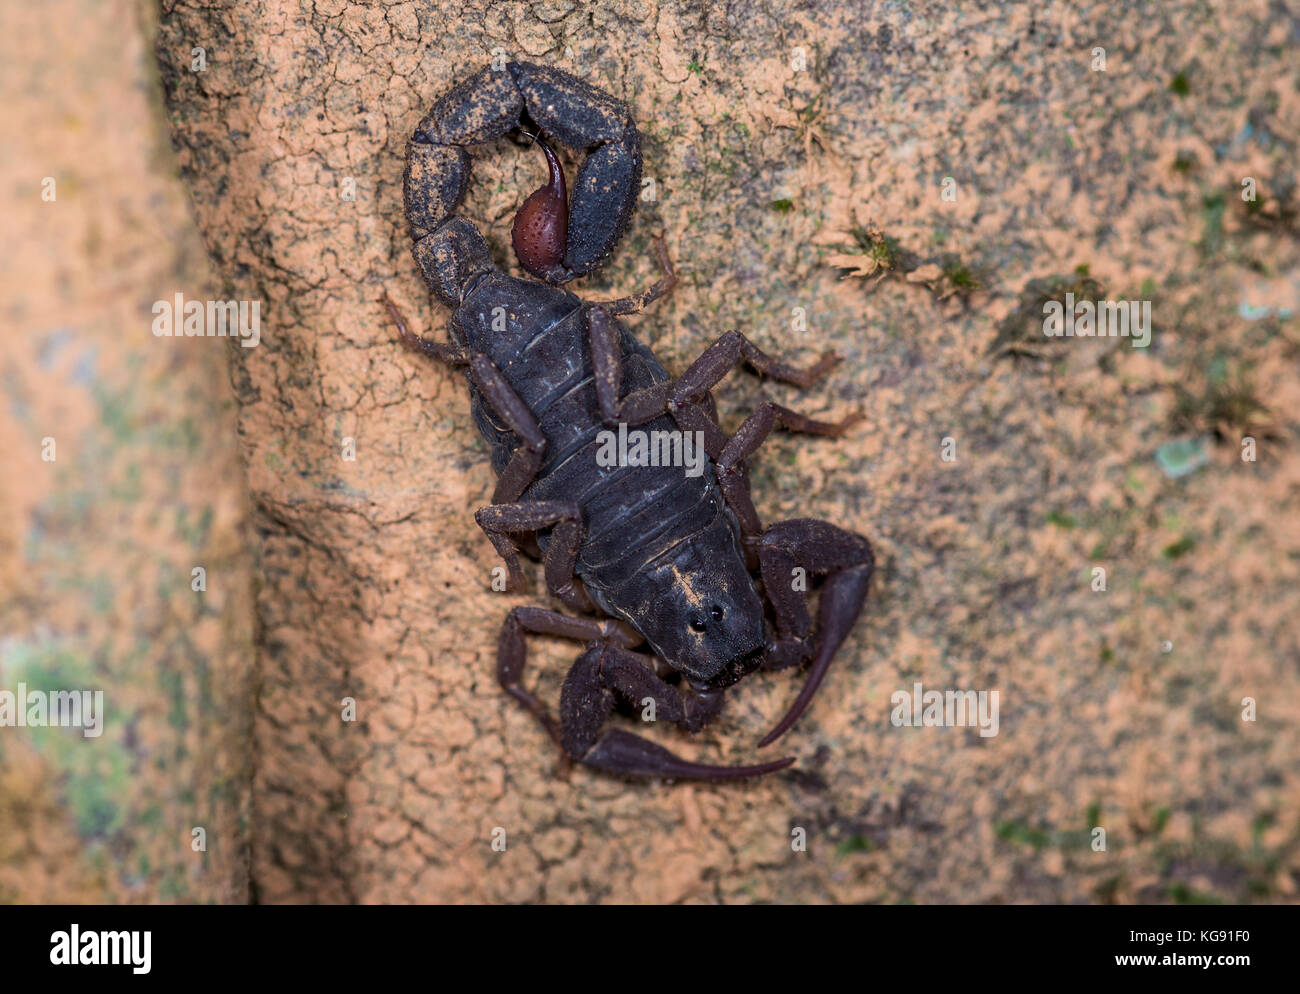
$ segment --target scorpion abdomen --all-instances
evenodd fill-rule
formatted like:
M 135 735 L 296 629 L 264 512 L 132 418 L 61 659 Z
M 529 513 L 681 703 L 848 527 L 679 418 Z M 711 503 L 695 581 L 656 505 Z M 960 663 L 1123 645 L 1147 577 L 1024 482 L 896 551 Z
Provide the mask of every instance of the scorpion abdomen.
M 597 457 L 607 432 L 618 433 L 599 416 L 585 317 L 586 305 L 566 291 L 519 280 L 497 271 L 484 279 L 455 313 L 456 337 L 473 350 L 486 352 L 535 417 L 547 440 L 546 454 L 538 474 L 521 497 L 529 501 L 573 501 L 582 508 L 586 534 L 575 571 L 596 599 L 631 582 L 640 572 L 695 536 L 724 542 L 718 553 L 740 558 L 737 524 L 722 498 L 711 463 L 700 451 L 698 468 L 631 465 L 600 466 Z M 670 375 L 646 346 L 618 322 L 625 393 L 670 380 Z M 491 446 L 493 469 L 500 475 L 522 441 L 490 411 L 474 391 L 474 415 L 480 431 Z M 636 428 L 649 436 L 657 432 L 678 432 L 678 425 L 666 414 Z

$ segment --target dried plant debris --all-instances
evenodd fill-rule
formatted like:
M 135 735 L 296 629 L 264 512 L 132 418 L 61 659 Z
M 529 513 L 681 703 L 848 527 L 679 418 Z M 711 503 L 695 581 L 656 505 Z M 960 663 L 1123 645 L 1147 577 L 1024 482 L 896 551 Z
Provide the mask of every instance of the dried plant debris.
M 1172 427 L 1176 430 L 1212 435 L 1219 441 L 1237 443 L 1243 436 L 1276 437 L 1277 427 L 1255 381 L 1250 362 L 1217 355 L 1204 368 L 1188 370 L 1184 378 L 1174 384 L 1175 397 L 1170 417 Z
M 874 226 L 856 226 L 848 233 L 854 243 L 855 251 L 832 254 L 825 259 L 826 264 L 846 271 L 845 278 L 856 278 L 873 279 L 877 282 L 892 272 L 909 269 L 910 260 L 896 239 L 886 235 Z
M 984 287 L 985 281 L 981 273 L 952 254 L 945 254 L 936 262 L 926 262 L 905 275 L 907 282 L 923 284 L 933 292 L 939 300 L 957 297 L 965 302 L 976 292 Z
M 824 260 L 828 265 L 845 270 L 844 278 L 870 279 L 871 288 L 890 275 L 900 275 L 906 282 L 923 285 L 941 300 L 956 296 L 964 300 L 984 286 L 984 279 L 978 271 L 950 253 L 937 258 L 924 260 L 902 246 L 898 239 L 884 233 L 878 227 L 868 224 L 851 228 L 847 235 L 853 240 L 855 251 L 834 253 Z
M 1102 299 L 1105 295 L 1102 285 L 1091 276 L 1087 265 L 1080 265 L 1073 273 L 1032 279 L 1026 285 L 1015 308 L 999 325 L 994 339 L 986 353 L 994 356 L 1045 357 L 1052 342 L 1057 340 L 1044 334 L 1044 321 L 1050 303 L 1055 302 L 1063 308 L 1071 301 Z

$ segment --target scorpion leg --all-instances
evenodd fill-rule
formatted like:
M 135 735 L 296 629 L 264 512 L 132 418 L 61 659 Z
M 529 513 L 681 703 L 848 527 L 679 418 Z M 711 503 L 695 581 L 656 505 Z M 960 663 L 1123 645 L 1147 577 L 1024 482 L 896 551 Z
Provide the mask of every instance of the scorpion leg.
M 676 287 L 677 279 L 672 262 L 667 250 L 664 235 L 660 233 L 653 236 L 655 251 L 664 274 L 662 278 L 651 287 L 637 294 L 611 301 L 595 304 L 612 315 L 624 315 L 639 312 L 650 304 L 671 292 Z
M 728 438 L 698 405 L 735 365 L 743 361 L 761 374 L 802 387 L 810 386 L 826 375 L 841 360 L 834 353 L 825 352 L 813 366 L 802 368 L 776 359 L 761 351 L 741 333 L 733 330 L 724 334 L 695 360 L 670 391 L 668 407 L 683 429 L 703 432 L 706 451 L 718 463 L 720 487 L 728 504 L 736 515 L 747 546 L 757 539 L 762 527 L 750 495 L 744 459 L 755 451 L 777 423 L 789 431 L 835 437 L 862 418 L 858 412 L 839 422 L 818 421 L 787 408 L 766 401 L 743 423 L 734 436 Z M 747 560 L 752 564 L 752 553 L 747 549 Z
M 736 514 L 744 536 L 751 541 L 762 532 L 762 525 L 752 501 L 745 462 L 757 449 L 778 424 L 789 430 L 807 434 L 836 437 L 863 418 L 859 411 L 838 422 L 828 422 L 812 419 L 775 403 L 764 401 L 741 425 L 717 457 L 716 466 L 720 488 L 729 505 Z
M 493 408 L 522 442 L 499 477 L 493 496 L 493 504 L 508 504 L 516 501 L 535 478 L 543 460 L 547 444 L 546 438 L 533 414 L 488 356 L 482 353 L 474 353 L 470 359 L 470 379 Z
M 453 366 L 463 366 L 469 362 L 469 353 L 463 348 L 451 343 L 444 343 L 425 338 L 410 331 L 401 312 L 385 290 L 377 301 L 384 305 L 393 321 L 404 344 L 426 355 Z
M 817 519 L 794 519 L 771 525 L 759 540 L 759 556 L 765 592 L 775 614 L 777 638 L 768 645 L 765 667 L 777 670 L 813 655 L 811 667 L 803 688 L 781 721 L 759 743 L 760 747 L 768 745 L 787 731 L 803 713 L 824 678 L 832 658 L 856 622 L 866 598 L 875 560 L 867 539 Z M 795 567 L 827 577 L 819 599 L 815 652 L 809 642 L 810 619 L 805 596 L 793 582 Z
M 581 612 L 591 612 L 594 606 L 575 577 L 574 568 L 581 548 L 584 532 L 581 509 L 576 503 L 535 501 L 489 505 L 476 512 L 475 519 L 509 567 L 512 584 L 518 587 L 523 579 L 515 544 L 510 535 L 535 532 L 548 527 L 552 528 L 544 560 L 544 570 L 548 589 L 572 609 Z
M 624 776 L 714 780 L 738 779 L 763 775 L 790 766 L 795 757 L 749 766 L 721 766 L 687 761 L 649 740 L 620 729 L 600 730 L 615 705 L 615 691 L 638 703 L 646 697 L 652 697 L 663 708 L 673 694 L 672 688 L 657 678 L 634 653 L 594 641 L 578 659 L 564 680 L 561 696 L 561 746 L 569 756 L 585 765 Z M 682 701 L 668 707 L 665 716 L 683 723 L 687 718 Z
M 497 676 L 501 687 L 533 714 L 556 742 L 560 742 L 559 727 L 541 702 L 520 684 L 527 657 L 526 633 L 551 635 L 587 641 L 599 639 L 634 646 L 641 638 L 628 627 L 611 619 L 604 621 L 571 617 L 552 610 L 536 607 L 517 607 L 510 612 L 502 626 L 498 643 Z
M 666 413 L 670 382 L 665 381 L 632 393 L 620 399 L 622 369 L 619 326 L 604 306 L 596 306 L 587 312 L 588 341 L 593 363 L 595 392 L 599 409 L 606 424 L 611 425 L 621 421 L 632 427 L 645 423 Z
M 677 405 L 697 399 L 718 384 L 731 369 L 743 361 L 760 374 L 801 387 L 809 387 L 825 377 L 842 359 L 831 351 L 824 352 L 816 363 L 806 368 L 797 367 L 767 355 L 738 331 L 732 330 L 723 334 L 698 357 L 679 380 L 673 391 L 672 402 Z
M 702 353 L 676 382 L 655 384 L 619 399 L 621 380 L 620 330 L 612 315 L 620 313 L 601 303 L 587 312 L 588 336 L 595 375 L 595 388 L 601 413 L 606 423 L 625 421 L 630 428 L 671 412 L 687 429 L 705 431 L 706 449 L 714 460 L 720 456 L 728 438 L 716 425 L 710 392 L 738 362 L 745 361 L 761 374 L 806 388 L 825 376 L 841 359 L 828 351 L 812 367 L 800 368 L 772 358 L 735 331 L 728 332 Z M 838 434 L 859 418 L 855 417 L 840 423 L 819 422 L 781 407 L 783 427 L 812 434 Z M 699 411 L 700 404 L 709 406 L 695 417 L 680 415 L 692 409 Z
M 812 367 L 802 368 L 772 358 L 752 344 L 742 333 L 733 330 L 724 334 L 699 356 L 670 390 L 667 407 L 685 430 L 704 430 L 706 450 L 713 459 L 719 459 L 729 438 L 717 427 L 715 411 L 700 411 L 701 403 L 712 407 L 711 390 L 742 360 L 761 374 L 802 387 L 811 385 L 826 375 L 841 359 L 833 353 L 827 351 Z M 790 412 L 792 416 L 787 425 L 793 430 L 805 430 L 801 425 L 818 425 L 823 424 Z M 810 428 L 815 433 L 823 434 L 827 432 Z
M 523 442 L 499 478 L 493 497 L 494 504 L 504 504 L 516 500 L 536 477 L 545 453 L 546 439 L 530 410 L 484 353 L 472 353 L 458 345 L 433 341 L 409 331 L 402 313 L 385 291 L 378 300 L 388 311 L 404 343 L 420 352 L 453 366 L 469 366 L 470 378 L 492 407 Z M 514 576 L 518 564 L 511 569 Z

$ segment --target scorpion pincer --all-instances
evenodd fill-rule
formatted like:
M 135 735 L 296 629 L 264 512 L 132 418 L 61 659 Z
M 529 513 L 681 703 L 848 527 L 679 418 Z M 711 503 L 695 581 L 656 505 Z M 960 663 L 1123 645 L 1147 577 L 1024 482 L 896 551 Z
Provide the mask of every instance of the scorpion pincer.
M 802 388 L 822 379 L 840 360 L 830 352 L 805 369 L 766 355 L 737 330 L 724 333 L 676 380 L 618 318 L 671 291 L 675 278 L 661 238 L 655 240 L 664 279 L 639 295 L 603 303 L 589 303 L 559 287 L 598 268 L 610 254 L 634 213 L 642 166 L 639 134 L 624 103 L 556 68 L 514 62 L 477 72 L 438 100 L 410 138 L 403 192 L 415 259 L 431 292 L 451 310 L 448 343 L 412 335 L 387 295 L 383 299 L 405 343 L 466 373 L 475 423 L 489 445 L 497 482 L 492 502 L 475 518 L 507 565 L 513 589 L 523 583 L 519 552 L 541 559 L 548 590 L 575 614 L 538 607 L 516 607 L 507 617 L 499 635 L 497 673 L 503 689 L 534 714 L 570 760 L 623 776 L 722 780 L 761 775 L 787 767 L 793 757 L 741 767 L 694 763 L 620 727 L 602 730 L 618 702 L 642 709 L 653 699 L 655 716 L 695 732 L 720 713 L 725 689 L 758 668 L 810 667 L 805 684 L 787 713 L 759 745 L 764 747 L 789 729 L 805 709 L 864 606 L 874 565 L 866 539 L 818 519 L 792 519 L 762 527 L 750 496 L 745 463 L 774 428 L 835 437 L 861 418 L 821 422 L 765 401 L 729 436 L 719 428 L 711 390 L 737 364 Z M 511 240 L 520 263 L 535 279 L 515 278 L 499 269 L 477 227 L 455 213 L 467 189 L 471 148 L 515 132 L 536 140 L 546 154 L 550 180 L 526 200 L 515 221 Z M 656 465 L 608 465 L 597 457 L 602 433 L 618 425 L 654 432 L 698 433 L 708 457 L 699 474 Z M 529 633 L 572 638 L 586 644 L 562 685 L 559 723 L 522 682 Z M 584 157 L 569 198 L 564 172 L 547 138 Z M 800 576 L 822 580 L 815 633 Z

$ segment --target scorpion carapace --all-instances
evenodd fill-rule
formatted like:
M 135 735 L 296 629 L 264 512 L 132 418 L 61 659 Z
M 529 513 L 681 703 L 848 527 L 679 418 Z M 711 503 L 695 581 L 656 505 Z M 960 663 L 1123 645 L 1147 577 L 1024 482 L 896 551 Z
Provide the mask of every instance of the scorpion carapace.
M 475 421 L 490 447 L 497 483 L 492 501 L 475 518 L 508 567 L 513 588 L 521 584 L 520 551 L 541 559 L 548 588 L 574 615 L 539 607 L 515 607 L 500 630 L 497 669 L 501 686 L 538 718 L 569 760 L 625 776 L 724 779 L 761 775 L 790 765 L 793 757 L 743 767 L 690 763 L 649 740 L 605 724 L 618 702 L 695 732 L 720 713 L 725 689 L 752 671 L 809 664 L 809 674 L 794 704 L 760 746 L 782 735 L 803 712 L 863 608 L 874 562 L 866 539 L 822 521 L 797 518 L 762 527 L 750 496 L 745 463 L 774 428 L 835 437 L 861 417 L 826 423 L 765 401 L 729 436 L 719 428 L 711 389 L 741 362 L 773 379 L 805 387 L 821 379 L 839 360 L 828 352 L 809 368 L 794 367 L 765 354 L 736 330 L 723 334 L 676 380 L 618 319 L 671 290 L 675 278 L 661 239 L 655 239 L 665 278 L 641 294 L 601 304 L 585 302 L 559 286 L 601 266 L 633 215 L 641 174 L 640 137 L 623 103 L 560 70 L 522 62 L 482 70 L 438 99 L 409 142 L 404 191 L 414 256 L 432 292 L 452 310 L 446 344 L 411 334 L 391 300 L 383 298 L 405 343 L 466 373 Z M 480 232 L 455 212 L 467 188 L 471 148 L 517 132 L 542 144 L 550 176 L 522 207 L 511 237 L 521 264 L 540 281 L 515 278 L 498 269 Z M 522 684 L 528 633 L 565 637 L 587 643 L 562 685 L 559 720 Z M 705 454 L 691 472 L 670 459 L 600 458 L 614 429 L 639 432 L 668 454 L 697 439 Z M 584 156 L 569 199 L 563 170 L 546 139 Z M 823 580 L 814 632 L 807 604 L 807 577 Z

